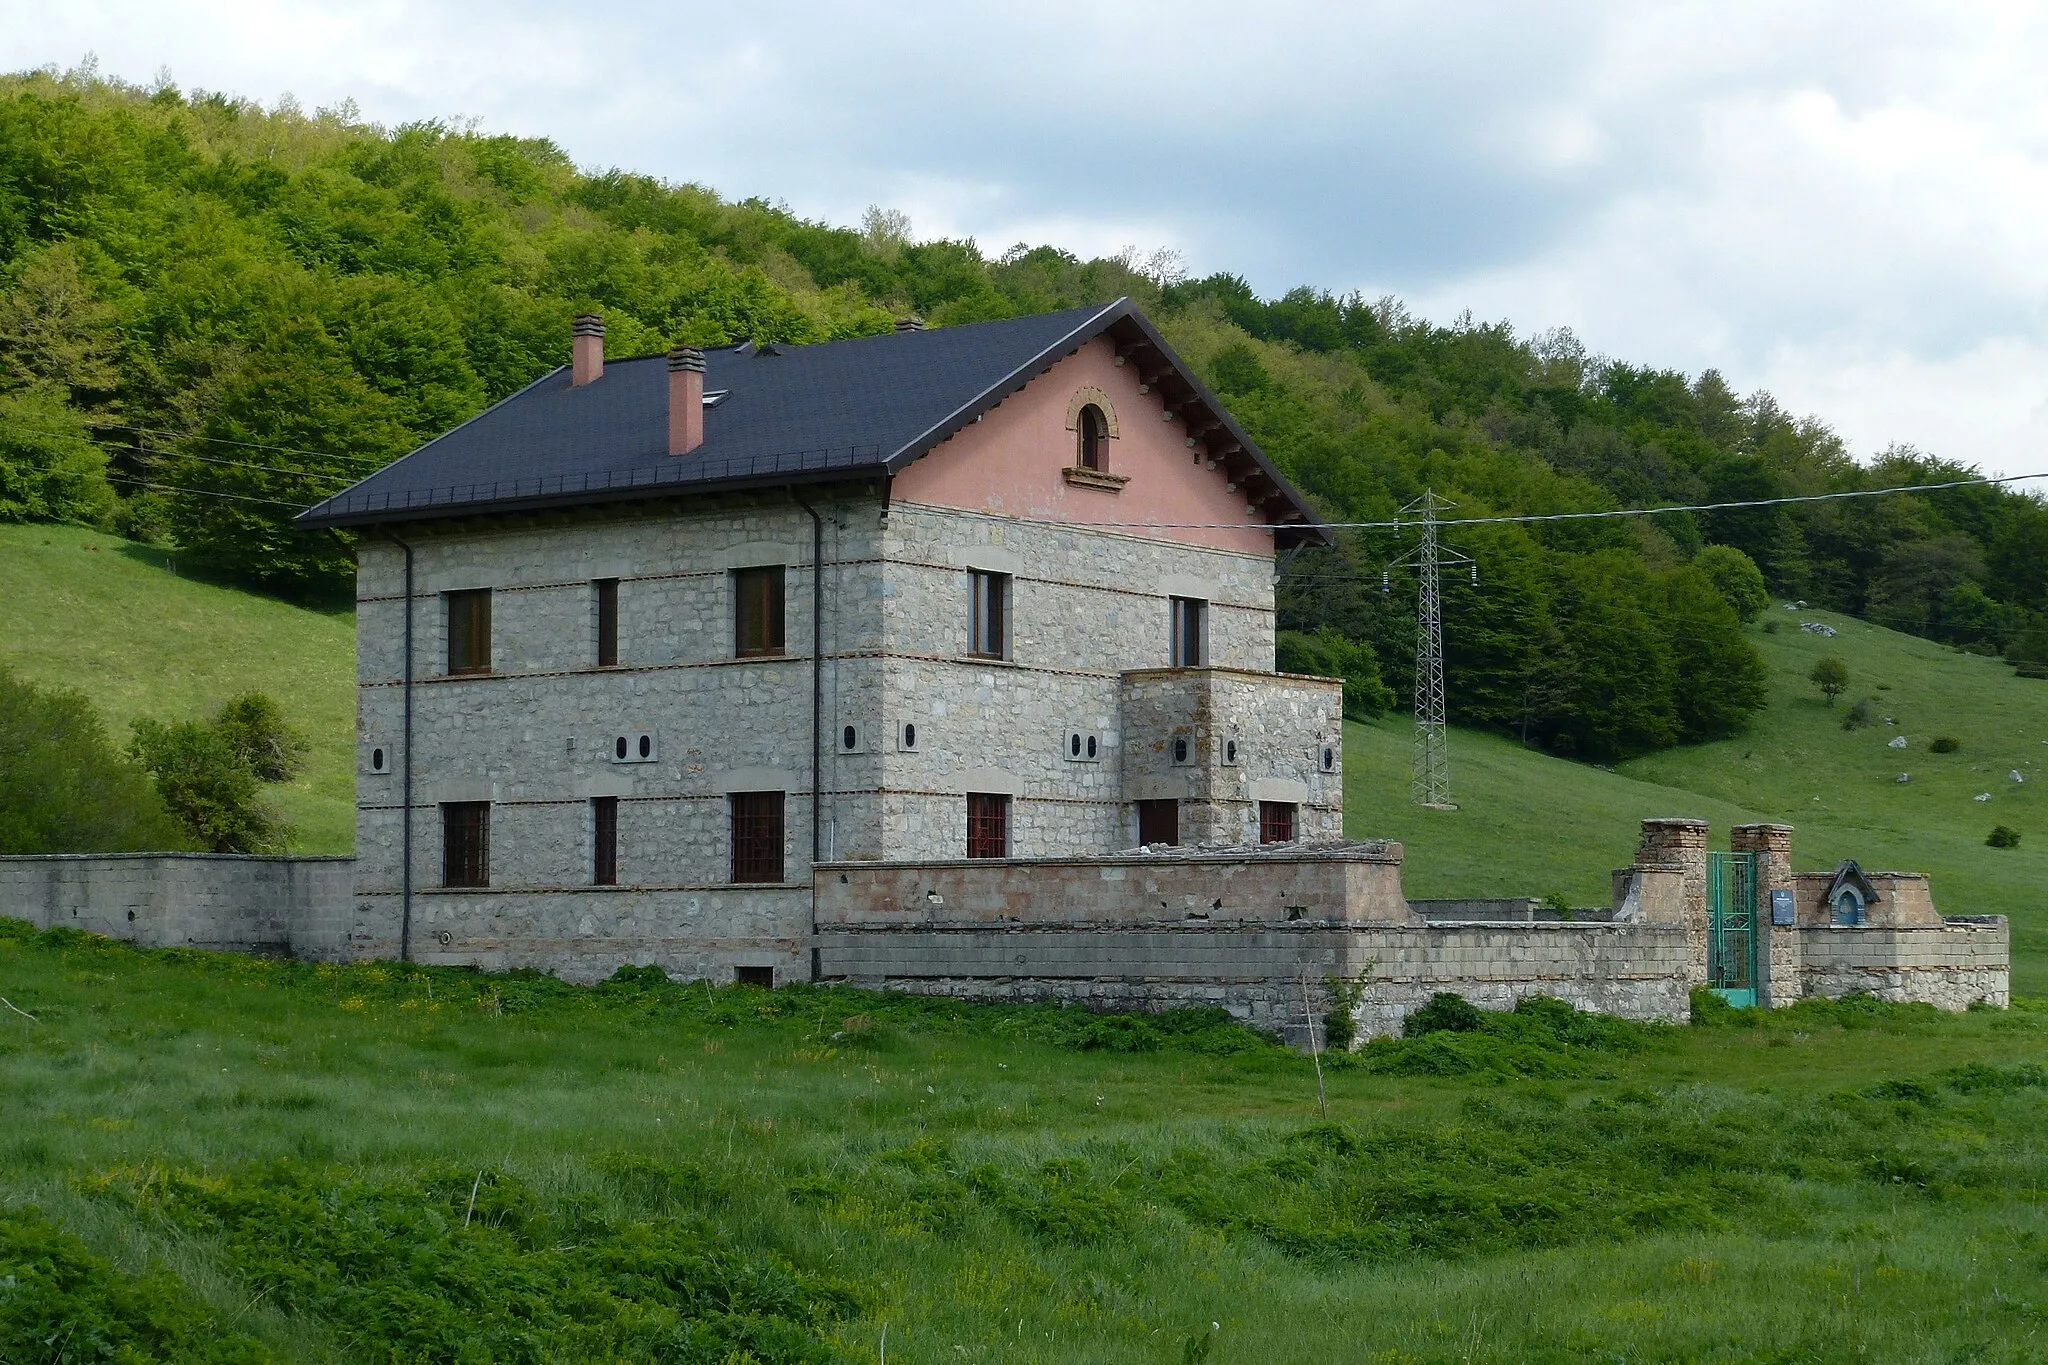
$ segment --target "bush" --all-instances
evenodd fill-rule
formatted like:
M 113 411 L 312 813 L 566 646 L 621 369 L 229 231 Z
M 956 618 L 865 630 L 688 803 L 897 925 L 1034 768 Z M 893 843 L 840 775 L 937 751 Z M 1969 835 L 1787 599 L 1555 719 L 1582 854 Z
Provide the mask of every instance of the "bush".
M 1951 736 L 1939 736 L 1932 740 L 1929 745 L 1930 751 L 1936 753 L 1952 753 L 1957 751 L 1960 746 L 1959 740 Z
M 1718 592 L 1735 611 L 1741 622 L 1747 624 L 1753 621 L 1768 607 L 1770 599 L 1762 574 L 1753 560 L 1741 550 L 1725 545 L 1711 545 L 1702 549 L 1693 559 L 1693 565 L 1707 575 Z
M 184 849 L 191 846 L 142 770 L 114 749 L 94 708 L 80 692 L 36 688 L 0 666 L 0 854 L 123 852 Z
M 1481 1028 L 1483 1021 L 1482 1013 L 1463 996 L 1441 991 L 1432 996 L 1430 1000 L 1406 1019 L 1403 1029 L 1404 1037 L 1414 1038 L 1441 1032 L 1475 1032 Z
M 2021 834 L 2017 831 L 2001 824 L 1994 827 L 1985 842 L 1987 846 L 2000 849 L 2015 849 L 2020 846 Z
M 288 780 L 301 770 L 308 742 L 285 723 L 278 705 L 261 693 L 249 693 L 228 702 L 211 721 L 165 723 L 146 719 L 135 724 L 132 757 L 153 775 L 164 804 L 201 847 L 214 852 L 284 853 L 293 829 L 261 803 L 261 784 Z
M 1341 678 L 1343 682 L 1343 713 L 1349 719 L 1366 720 L 1383 714 L 1394 705 L 1395 697 L 1382 681 L 1376 655 L 1369 643 L 1353 640 L 1326 626 L 1313 633 L 1282 631 L 1276 636 L 1276 668 L 1282 672 Z
M 1847 665 L 1838 657 L 1830 656 L 1817 661 L 1807 677 L 1821 690 L 1828 704 L 1832 706 L 1839 695 L 1847 688 L 1849 677 Z
M 1865 697 L 1853 705 L 1843 719 L 1842 728 L 1846 731 L 1851 731 L 1871 725 L 1875 722 L 1874 699 Z

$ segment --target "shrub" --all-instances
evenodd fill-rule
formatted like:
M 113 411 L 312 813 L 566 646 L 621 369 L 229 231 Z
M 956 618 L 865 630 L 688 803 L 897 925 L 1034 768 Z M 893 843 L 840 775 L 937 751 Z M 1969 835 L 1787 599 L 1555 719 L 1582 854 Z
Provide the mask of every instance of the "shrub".
M 1938 736 L 1930 742 L 1929 747 L 1930 751 L 1936 753 L 1952 753 L 1957 751 L 1960 746 L 1959 740 L 1952 736 Z
M 0 853 L 21 854 L 170 850 L 191 847 L 143 771 L 115 750 L 90 702 L 78 691 L 38 689 L 0 666 Z
M 164 803 L 201 847 L 217 852 L 262 853 L 285 851 L 293 829 L 260 801 L 261 784 L 289 780 L 302 768 L 307 742 L 286 724 L 277 705 L 262 693 L 248 693 L 231 701 L 209 722 L 136 722 L 132 753 L 135 760 L 152 774 Z
M 1404 1037 L 1415 1038 L 1441 1032 L 1474 1032 L 1481 1028 L 1483 1021 L 1482 1013 L 1465 998 L 1453 993 L 1441 992 L 1432 996 L 1426 1004 L 1409 1016 L 1403 1024 Z
M 1985 841 L 1987 846 L 2000 849 L 2015 849 L 2020 846 L 2021 834 L 2017 831 L 2001 824 L 1994 827 Z
M 1341 678 L 1343 682 L 1343 712 L 1348 719 L 1365 720 L 1384 714 L 1395 702 L 1394 694 L 1383 684 L 1376 655 L 1369 643 L 1353 640 L 1326 625 L 1312 634 L 1295 631 L 1280 631 L 1276 638 L 1276 667 L 1279 671 Z
M 1816 662 L 1809 674 L 1809 678 L 1822 692 L 1828 704 L 1832 706 L 1837 698 L 1848 686 L 1849 672 L 1846 664 L 1839 657 L 1829 656 Z
M 1863 698 L 1853 705 L 1843 719 L 1841 727 L 1845 730 L 1853 730 L 1869 726 L 1875 722 L 1874 698 Z
M 1693 565 L 1706 574 L 1718 592 L 1734 610 L 1744 625 L 1752 622 L 1768 607 L 1770 599 L 1762 574 L 1753 560 L 1741 550 L 1725 545 L 1711 545 L 1702 549 L 1693 559 Z

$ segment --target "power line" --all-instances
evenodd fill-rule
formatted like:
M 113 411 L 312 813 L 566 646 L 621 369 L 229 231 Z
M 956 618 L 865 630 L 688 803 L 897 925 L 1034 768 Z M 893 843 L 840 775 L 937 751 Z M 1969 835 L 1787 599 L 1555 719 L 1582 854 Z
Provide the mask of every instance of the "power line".
M 175 460 L 189 460 L 227 467 L 310 478 L 358 481 L 352 474 L 307 469 L 300 467 L 257 464 L 161 448 L 136 441 L 123 441 L 112 449 L 139 452 Z M 64 435 L 71 433 L 9 420 L 0 420 L 0 425 L 13 429 Z
M 146 427 L 104 419 L 87 419 L 87 425 L 139 432 L 143 434 L 170 438 L 206 441 L 245 448 L 311 456 L 316 458 L 338 460 L 378 468 L 390 462 L 329 452 L 244 441 L 198 433 Z
M 155 490 L 282 507 L 294 511 L 303 511 L 309 505 L 293 503 L 279 500 L 171 485 L 137 479 L 117 474 L 109 474 L 105 476 L 109 482 Z

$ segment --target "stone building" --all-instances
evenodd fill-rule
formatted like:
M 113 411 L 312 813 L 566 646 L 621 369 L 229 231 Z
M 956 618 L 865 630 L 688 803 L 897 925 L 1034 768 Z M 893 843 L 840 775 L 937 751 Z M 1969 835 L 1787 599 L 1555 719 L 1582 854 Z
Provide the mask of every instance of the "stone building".
M 358 537 L 359 776 L 355 887 L 344 952 L 604 976 L 621 963 L 655 962 L 680 975 L 773 982 L 813 975 L 813 864 L 826 861 L 1092 857 L 1143 844 L 1289 844 L 1342 837 L 1341 685 L 1274 673 L 1274 552 L 1323 539 L 1305 503 L 1129 301 L 1052 315 L 803 346 L 766 345 L 606 361 L 598 319 L 576 321 L 571 363 L 301 516 L 302 527 L 349 527 Z

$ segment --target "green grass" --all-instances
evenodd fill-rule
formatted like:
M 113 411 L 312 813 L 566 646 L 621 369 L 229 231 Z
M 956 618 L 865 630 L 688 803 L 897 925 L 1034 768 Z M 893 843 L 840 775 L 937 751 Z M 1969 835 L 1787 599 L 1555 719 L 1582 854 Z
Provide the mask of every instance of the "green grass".
M 313 744 L 301 778 L 271 793 L 281 811 L 297 828 L 296 850 L 317 853 L 349 852 L 354 842 L 354 620 L 347 610 L 321 612 L 180 576 L 164 552 L 68 525 L 0 525 L 0 659 L 31 681 L 80 689 L 99 707 L 117 744 L 126 745 L 131 722 L 144 716 L 167 720 L 201 717 L 244 690 L 268 691 Z
M 0 928 L 0 993 L 36 1021 L 0 1008 L 0 1285 L 0 1359 L 48 1338 L 53 1313 L 171 1359 L 878 1359 L 885 1327 L 889 1362 L 1104 1362 L 2027 1361 L 2048 1341 L 2048 1244 L 2040 1209 L 2048 1161 L 2048 1009 L 1940 1017 L 1922 1008 L 1810 1005 L 1744 1026 L 1554 1028 L 1540 1012 L 1327 1061 L 1327 1119 L 1307 1060 L 1201 1016 L 1114 1022 L 1045 1007 L 985 1008 L 810 988 L 774 992 L 633 980 L 585 991 L 533 976 L 293 964 L 179 951 L 146 951 Z
M 1577 904 L 1606 904 L 1609 870 L 1629 863 L 1642 817 L 1688 816 L 1710 820 L 1720 848 L 1732 823 L 1767 819 L 1794 825 L 1794 867 L 1821 871 L 1850 856 L 1867 868 L 1928 872 L 1938 908 L 1949 914 L 2005 914 L 2012 921 L 2014 988 L 2031 993 L 2048 988 L 2048 755 L 2048 682 L 2018 678 L 2007 665 L 1831 613 L 1792 613 L 1778 606 L 1768 615 L 1780 628 L 1750 633 L 1770 668 L 1770 702 L 1743 734 L 1726 741 L 1666 751 L 1607 770 L 1554 759 L 1497 736 L 1453 729 L 1450 741 L 1455 812 L 1427 811 L 1407 802 L 1412 730 L 1403 717 L 1347 727 L 1346 826 L 1354 837 L 1395 837 L 1405 843 L 1404 882 L 1413 896 L 1562 894 Z M 1851 690 L 1830 708 L 1806 677 L 1816 660 L 1831 653 L 1848 663 Z M 1846 732 L 1841 724 L 1855 700 L 1868 697 L 1878 723 Z M 1996 823 L 2023 833 L 2018 850 L 1988 849 L 1984 841 Z M 1821 620 L 1839 631 L 1832 639 L 1801 631 L 1798 620 Z M 1929 742 L 1945 734 L 1961 741 L 1954 753 L 1930 753 Z M 1886 744 L 1903 733 L 1909 747 L 1893 751 Z

